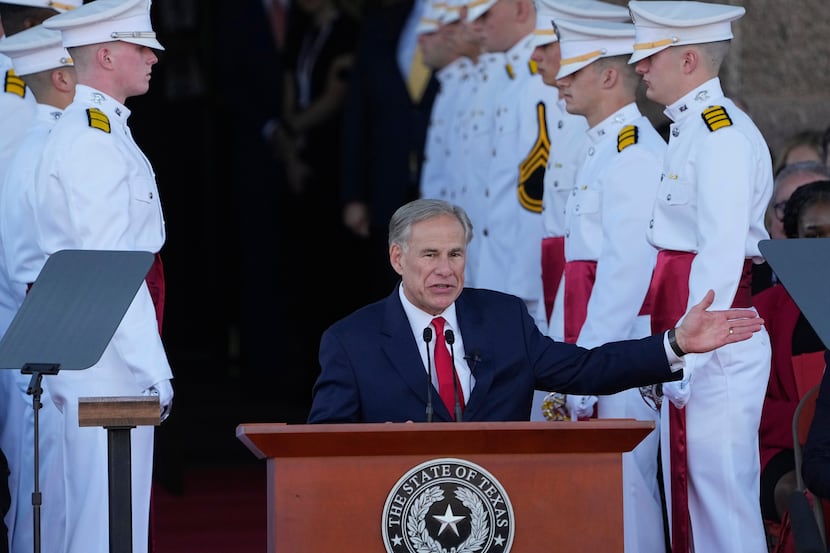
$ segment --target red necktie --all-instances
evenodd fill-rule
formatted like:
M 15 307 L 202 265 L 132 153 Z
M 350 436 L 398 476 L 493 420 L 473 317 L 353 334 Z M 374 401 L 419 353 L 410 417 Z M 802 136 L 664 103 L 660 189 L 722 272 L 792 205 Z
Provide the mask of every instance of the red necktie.
M 464 405 L 463 392 L 457 378 L 450 353 L 447 346 L 444 334 L 444 325 L 446 321 L 443 317 L 437 317 L 433 319 L 432 323 L 436 330 L 437 336 L 434 352 L 435 364 L 439 387 L 439 394 L 452 418 L 455 419 L 454 410 L 455 398 L 458 397 L 459 404 L 463 410 Z M 457 379 L 454 384 L 453 379 Z
M 287 17 L 286 10 L 283 0 L 272 0 L 266 4 L 270 17 L 272 29 L 278 49 L 282 50 L 285 43 L 286 33 L 286 21 Z

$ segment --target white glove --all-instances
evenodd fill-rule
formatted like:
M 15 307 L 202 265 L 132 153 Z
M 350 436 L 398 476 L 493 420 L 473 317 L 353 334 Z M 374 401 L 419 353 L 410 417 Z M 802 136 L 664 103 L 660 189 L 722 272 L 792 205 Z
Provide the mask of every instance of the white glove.
M 572 421 L 576 421 L 581 418 L 590 418 L 593 414 L 593 408 L 598 399 L 596 396 L 589 396 L 568 394 L 566 398 L 566 402 Z
M 710 358 L 710 354 L 687 354 L 684 358 L 683 379 L 679 381 L 667 382 L 663 383 L 662 386 L 664 397 L 669 399 L 673 405 L 678 408 L 683 408 L 687 403 L 691 394 L 691 385 L 694 378 L 695 368 Z
M 662 385 L 664 397 L 669 399 L 673 405 L 678 408 L 683 408 L 688 401 L 691 394 L 691 382 L 693 373 L 687 373 L 681 381 L 665 382 Z
M 149 388 L 142 391 L 142 395 L 147 396 L 156 396 L 159 398 L 161 410 L 160 417 L 161 422 L 164 422 L 169 415 L 172 408 L 172 404 L 174 393 L 172 385 L 170 380 L 163 380 L 154 384 Z

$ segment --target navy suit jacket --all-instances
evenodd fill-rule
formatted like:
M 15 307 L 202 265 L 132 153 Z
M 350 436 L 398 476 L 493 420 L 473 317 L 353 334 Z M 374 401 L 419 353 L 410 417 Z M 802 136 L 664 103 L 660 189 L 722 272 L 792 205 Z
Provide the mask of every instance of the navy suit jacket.
M 830 372 L 825 368 L 816 401 L 816 407 L 814 417 L 810 427 L 803 454 L 802 475 L 807 488 L 816 494 L 826 499 L 830 499 Z M 825 365 L 830 364 L 830 352 L 825 352 Z
M 539 331 L 522 300 L 515 296 L 489 290 L 466 288 L 456 301 L 456 314 L 467 357 L 475 355 L 477 362 L 469 361 L 476 382 L 464 410 L 464 421 L 529 421 L 534 388 L 578 394 L 609 394 L 633 387 L 680 378 L 683 371 L 671 372 L 664 347 L 662 334 L 632 341 L 610 343 L 591 350 L 553 340 Z M 329 327 L 322 336 L 319 355 L 322 371 L 315 385 L 308 423 L 425 421 L 428 385 L 433 398 L 434 421 L 451 421 L 450 413 L 438 398 L 438 391 L 431 385 L 419 351 L 425 345 L 414 337 L 396 288 L 389 297 L 360 309 Z

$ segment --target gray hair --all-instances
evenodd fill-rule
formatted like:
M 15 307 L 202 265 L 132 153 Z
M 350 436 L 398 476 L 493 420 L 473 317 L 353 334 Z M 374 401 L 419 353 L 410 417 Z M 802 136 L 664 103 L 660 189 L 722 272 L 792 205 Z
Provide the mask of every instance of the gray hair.
M 396 210 L 390 221 L 389 228 L 389 247 L 397 243 L 402 249 L 407 250 L 413 224 L 442 215 L 450 215 L 456 218 L 464 229 L 465 241 L 468 245 L 473 237 L 473 225 L 466 212 L 463 208 L 445 201 L 436 199 L 418 199 L 405 204 Z
M 815 160 L 808 160 L 791 163 L 783 166 L 774 178 L 773 189 L 778 189 L 784 181 L 795 175 L 812 175 L 818 177 L 816 180 L 830 180 L 830 168 L 823 163 Z

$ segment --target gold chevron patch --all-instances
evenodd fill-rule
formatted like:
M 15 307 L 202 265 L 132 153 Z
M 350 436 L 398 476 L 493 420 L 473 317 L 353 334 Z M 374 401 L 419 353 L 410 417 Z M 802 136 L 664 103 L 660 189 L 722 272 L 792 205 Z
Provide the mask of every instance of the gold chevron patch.
M 713 132 L 725 127 L 731 126 L 733 123 L 725 109 L 721 106 L 711 106 L 702 112 L 702 117 L 708 128 L 712 132 Z
M 538 102 L 537 107 L 537 123 L 538 133 L 536 141 L 527 156 L 519 165 L 519 174 L 518 197 L 520 205 L 525 209 L 534 213 L 541 213 L 544 187 L 544 176 L 550 152 L 550 141 L 546 125 L 546 110 L 544 102 Z
M 510 79 L 513 80 L 515 77 L 515 71 L 512 66 L 512 65 L 508 63 L 505 66 L 506 71 Z
M 628 125 L 623 127 L 618 134 L 618 141 L 617 148 L 618 152 L 622 152 L 625 148 L 638 143 L 638 127 L 632 125 Z
M 14 73 L 15 72 L 11 69 L 6 72 L 4 78 L 4 92 L 16 95 L 20 97 L 24 97 L 26 92 L 26 87 L 24 81 Z
M 88 108 L 87 110 L 88 122 L 89 126 L 103 131 L 107 133 L 111 132 L 110 122 L 107 116 L 98 108 Z

